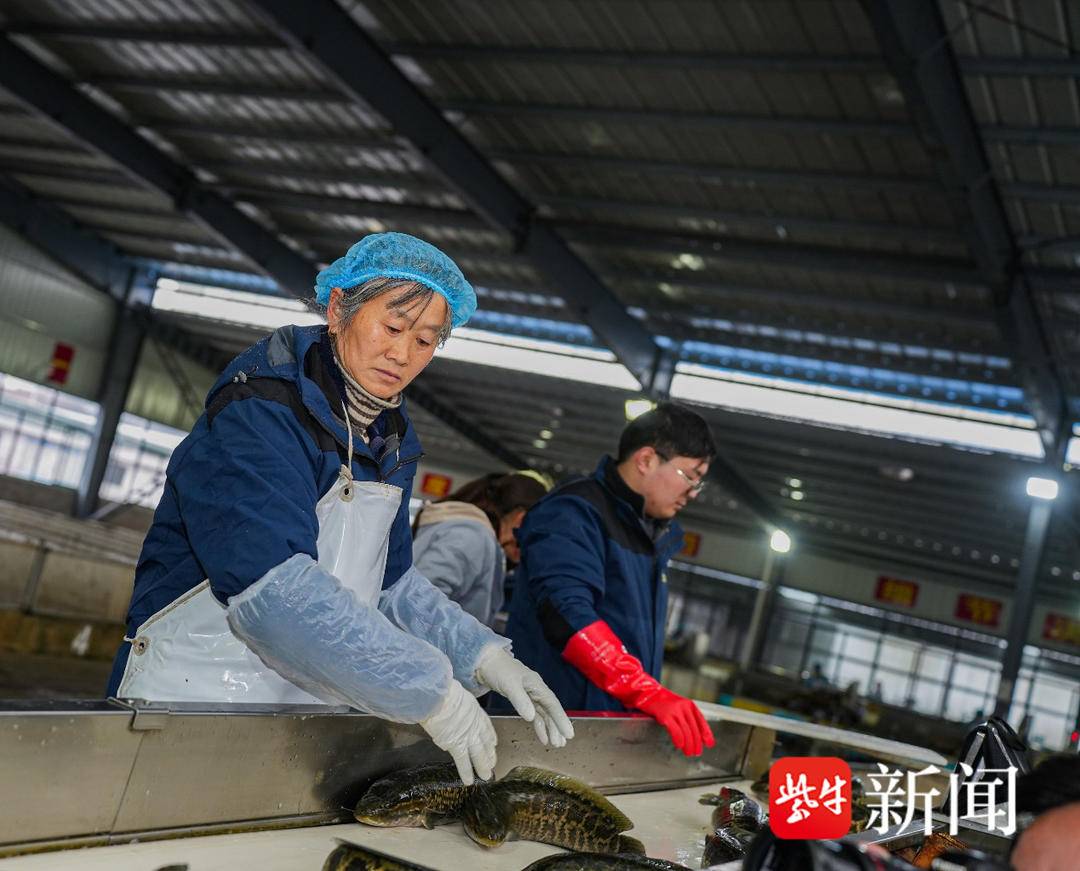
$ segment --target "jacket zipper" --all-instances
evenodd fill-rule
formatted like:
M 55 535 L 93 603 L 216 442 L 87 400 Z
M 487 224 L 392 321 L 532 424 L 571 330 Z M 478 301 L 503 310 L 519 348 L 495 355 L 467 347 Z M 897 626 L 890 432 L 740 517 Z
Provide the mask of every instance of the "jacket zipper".
M 418 462 L 420 460 L 425 456 L 424 451 L 414 456 L 397 462 L 394 467 L 387 472 L 385 476 L 382 476 L 380 471 L 380 482 L 384 481 L 392 475 L 403 466 Z

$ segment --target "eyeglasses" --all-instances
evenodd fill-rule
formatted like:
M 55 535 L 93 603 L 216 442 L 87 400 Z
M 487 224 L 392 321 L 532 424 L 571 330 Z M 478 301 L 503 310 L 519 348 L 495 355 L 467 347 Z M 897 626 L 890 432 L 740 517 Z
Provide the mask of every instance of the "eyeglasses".
M 675 466 L 672 466 L 675 472 L 682 477 L 687 484 L 688 492 L 694 495 L 698 495 L 705 489 L 707 482 L 703 477 L 696 480 L 690 478 L 685 471 Z M 670 463 L 672 458 L 667 456 L 659 451 L 655 451 L 665 462 Z

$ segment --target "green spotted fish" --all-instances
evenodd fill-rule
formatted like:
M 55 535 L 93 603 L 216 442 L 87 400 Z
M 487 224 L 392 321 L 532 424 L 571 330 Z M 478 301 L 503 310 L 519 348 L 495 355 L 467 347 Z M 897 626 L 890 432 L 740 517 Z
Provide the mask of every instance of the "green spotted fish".
M 376 850 L 336 838 L 338 845 L 328 856 L 321 871 L 433 871 L 433 869 L 398 859 Z
M 370 786 L 355 808 L 355 817 L 359 822 L 376 826 L 421 826 L 429 829 L 435 826 L 460 820 L 463 801 L 470 789 L 462 784 L 454 763 L 440 763 L 394 772 L 378 780 Z
M 620 833 L 633 828 L 633 823 L 606 798 L 579 781 L 568 776 L 537 768 L 523 766 L 512 769 L 505 777 L 494 783 L 477 785 L 465 801 L 462 818 L 466 832 L 477 843 L 491 848 L 512 837 L 550 844 L 582 852 L 644 854 L 641 843 Z

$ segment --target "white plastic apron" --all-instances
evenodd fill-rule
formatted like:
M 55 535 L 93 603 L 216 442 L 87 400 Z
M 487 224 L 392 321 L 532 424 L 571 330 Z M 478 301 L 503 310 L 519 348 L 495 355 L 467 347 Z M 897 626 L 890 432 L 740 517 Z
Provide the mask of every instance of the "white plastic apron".
M 207 579 L 144 621 L 131 641 L 132 646 L 117 696 L 160 701 L 326 704 L 275 673 L 232 632 L 226 620 L 227 609 L 211 593 Z M 385 483 L 353 481 L 350 468 L 343 464 L 337 481 L 315 506 L 319 527 L 317 543 L 318 564 L 333 575 L 363 603 L 374 603 L 379 596 L 386 564 L 390 530 L 400 504 L 402 489 Z M 349 427 L 349 458 L 352 454 L 352 432 Z

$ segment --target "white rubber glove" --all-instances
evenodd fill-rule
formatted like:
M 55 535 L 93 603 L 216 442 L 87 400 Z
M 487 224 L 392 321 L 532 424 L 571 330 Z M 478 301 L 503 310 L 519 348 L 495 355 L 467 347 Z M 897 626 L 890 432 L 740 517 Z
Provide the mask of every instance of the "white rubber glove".
M 436 745 L 450 753 L 463 783 L 468 786 L 474 784 L 474 772 L 482 780 L 490 780 L 495 766 L 497 737 L 490 719 L 473 696 L 456 680 L 451 680 L 449 690 L 441 705 L 430 717 L 419 724 L 429 734 Z
M 540 743 L 562 748 L 574 735 L 573 727 L 554 693 L 546 685 L 538 673 L 530 669 L 517 660 L 502 646 L 492 645 L 481 652 L 476 670 L 476 679 L 482 684 L 507 698 L 521 718 L 532 723 Z

